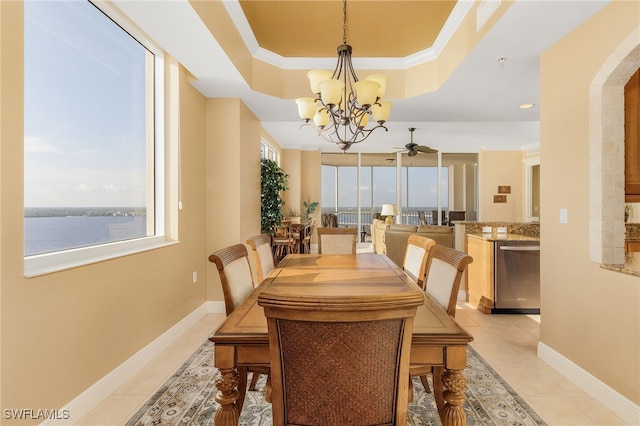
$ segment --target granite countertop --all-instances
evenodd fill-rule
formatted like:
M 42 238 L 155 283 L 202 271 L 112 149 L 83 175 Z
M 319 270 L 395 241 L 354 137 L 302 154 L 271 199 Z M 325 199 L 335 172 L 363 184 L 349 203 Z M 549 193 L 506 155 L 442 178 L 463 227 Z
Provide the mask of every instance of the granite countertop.
M 468 237 L 480 239 L 487 241 L 534 241 L 539 242 L 540 238 L 535 236 L 531 236 L 515 234 L 511 233 L 467 233 Z
M 618 272 L 633 276 L 640 277 L 640 252 L 630 252 L 625 254 L 625 264 L 621 265 L 614 265 L 604 264 L 600 265 L 601 268 Z
M 625 224 L 626 234 L 626 240 L 631 241 L 635 241 L 640 240 L 640 224 L 638 223 L 627 223 Z
M 506 233 L 509 235 L 524 236 L 539 238 L 540 232 L 540 227 L 539 223 L 533 223 L 529 222 L 525 223 L 519 222 L 462 222 L 465 226 L 465 230 L 467 234 L 481 235 L 484 227 L 490 227 L 497 232 L 497 228 L 502 227 L 506 228 Z

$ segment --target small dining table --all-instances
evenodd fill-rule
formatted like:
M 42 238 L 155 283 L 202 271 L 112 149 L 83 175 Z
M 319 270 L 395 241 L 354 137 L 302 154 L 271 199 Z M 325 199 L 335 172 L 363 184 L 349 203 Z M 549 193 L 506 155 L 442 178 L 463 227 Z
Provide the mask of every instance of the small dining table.
M 218 390 L 214 400 L 220 405 L 215 414 L 215 424 L 223 426 L 237 425 L 244 398 L 246 383 L 239 371 L 245 372 L 248 366 L 268 365 L 270 361 L 267 323 L 263 309 L 257 302 L 259 293 L 267 288 L 277 286 L 285 292 L 288 287 L 297 291 L 307 291 L 322 297 L 323 292 L 348 292 L 355 286 L 359 292 L 367 291 L 375 298 L 376 294 L 388 296 L 390 291 L 398 291 L 398 297 L 403 297 L 403 293 L 414 291 L 417 287 L 403 271 L 385 255 L 369 253 L 360 253 L 352 255 L 289 254 L 249 296 L 244 302 L 233 311 L 209 338 L 214 344 L 214 365 L 220 371 L 215 384 Z M 441 395 L 438 411 L 443 425 L 466 425 L 466 416 L 463 408 L 466 380 L 463 374 L 466 364 L 467 344 L 474 338 L 455 322 L 441 306 L 425 294 L 424 304 L 418 307 L 414 321 L 410 360 L 412 365 L 434 365 L 437 372 L 442 372 L 442 380 L 435 380 L 433 392 Z

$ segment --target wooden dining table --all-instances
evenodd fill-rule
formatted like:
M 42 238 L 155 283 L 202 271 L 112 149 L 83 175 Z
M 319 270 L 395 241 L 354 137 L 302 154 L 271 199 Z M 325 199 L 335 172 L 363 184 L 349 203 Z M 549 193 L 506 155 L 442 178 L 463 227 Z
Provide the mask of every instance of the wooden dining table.
M 376 293 L 388 297 L 389 292 L 397 292 L 399 298 L 418 288 L 404 272 L 384 254 L 360 253 L 354 255 L 289 254 L 265 279 L 240 306 L 235 309 L 209 338 L 214 344 L 214 363 L 219 372 L 215 385 L 218 390 L 214 400 L 220 405 L 215 414 L 215 424 L 223 426 L 237 425 L 242 407 L 246 385 L 245 371 L 249 366 L 268 365 L 270 361 L 267 323 L 263 309 L 257 302 L 259 293 L 268 288 L 280 291 L 301 291 L 321 298 L 323 294 L 347 293 L 351 291 L 368 292 L 375 298 Z M 410 361 L 412 365 L 432 365 L 443 375 L 434 382 L 434 392 L 440 395 L 438 409 L 443 425 L 466 425 L 466 416 L 462 406 L 465 400 L 464 391 L 467 383 L 462 371 L 466 368 L 467 344 L 474 338 L 454 321 L 442 307 L 425 294 L 424 304 L 418 307 L 414 321 Z

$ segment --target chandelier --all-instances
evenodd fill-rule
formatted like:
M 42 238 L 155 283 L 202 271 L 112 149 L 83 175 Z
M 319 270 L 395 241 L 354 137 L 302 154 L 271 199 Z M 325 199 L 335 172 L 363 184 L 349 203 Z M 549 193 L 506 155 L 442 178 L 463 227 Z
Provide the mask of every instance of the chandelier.
M 390 115 L 391 102 L 381 100 L 385 93 L 387 76 L 379 74 L 371 75 L 362 80 L 358 80 L 352 64 L 352 47 L 346 42 L 346 0 L 343 0 L 343 44 L 337 47 L 338 61 L 334 71 L 324 70 L 312 70 L 307 73 L 312 92 L 316 97 L 306 97 L 296 99 L 299 114 L 304 122 L 302 126 L 313 126 L 321 137 L 327 141 L 336 144 L 343 152 L 349 149 L 351 145 L 365 140 L 375 129 L 382 128 L 388 130 L 384 125 Z M 374 126 L 367 129 L 370 116 L 373 116 Z

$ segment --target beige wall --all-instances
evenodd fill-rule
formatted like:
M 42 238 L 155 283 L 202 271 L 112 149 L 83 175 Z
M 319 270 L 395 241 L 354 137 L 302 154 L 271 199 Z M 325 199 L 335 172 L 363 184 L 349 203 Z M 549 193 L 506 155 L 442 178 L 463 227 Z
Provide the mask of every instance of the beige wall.
M 301 197 L 302 173 L 301 155 L 302 151 L 298 149 L 284 149 L 281 155 L 281 168 L 289 175 L 288 182 L 288 190 L 283 192 L 282 196 L 285 203 L 282 210 L 284 216 L 301 216 L 302 201 Z
M 281 166 L 289 176 L 289 189 L 283 193 L 283 198 L 286 203 L 284 209 L 285 215 L 291 210 L 297 211 L 300 216 L 304 211 L 303 201 L 309 203 L 315 201 L 321 202 L 322 187 L 321 189 L 321 151 L 303 151 L 295 149 L 282 150 L 282 157 Z M 317 219 L 317 223 L 320 223 L 320 205 L 316 210 L 312 217 Z M 312 240 L 315 242 L 315 233 Z
M 496 221 L 505 222 L 524 222 L 523 207 L 523 174 L 522 151 L 490 151 L 480 150 L 478 159 L 479 163 L 479 175 L 478 181 L 479 215 L 478 220 L 488 222 Z M 511 186 L 511 193 L 507 194 L 507 203 L 493 203 L 493 196 L 498 194 L 498 186 Z
M 250 237 L 260 233 L 260 123 L 247 107 L 238 99 L 207 99 L 206 104 L 206 164 L 207 168 L 206 181 L 206 228 L 200 228 L 201 233 L 206 229 L 205 257 L 219 249 L 232 244 L 243 243 Z M 207 292 L 209 300 L 223 300 L 223 296 L 218 272 L 214 264 L 207 263 Z
M 589 123 L 589 87 L 603 64 L 620 43 L 639 27 L 640 6 L 638 2 L 615 1 L 543 54 L 541 61 L 541 159 L 545 171 L 541 175 L 541 341 L 636 404 L 640 402 L 640 279 L 600 268 L 599 264 L 589 261 L 589 127 L 597 123 Z M 559 211 L 562 207 L 568 209 L 568 224 L 559 224 Z
M 321 202 L 322 189 L 321 180 L 321 151 L 303 151 L 301 157 L 302 170 L 301 177 L 301 200 L 309 202 L 317 201 Z M 321 206 L 319 205 L 314 213 L 311 217 L 316 219 L 316 226 L 321 226 Z M 314 232 L 312 236 L 312 243 L 317 243 L 317 236 Z

